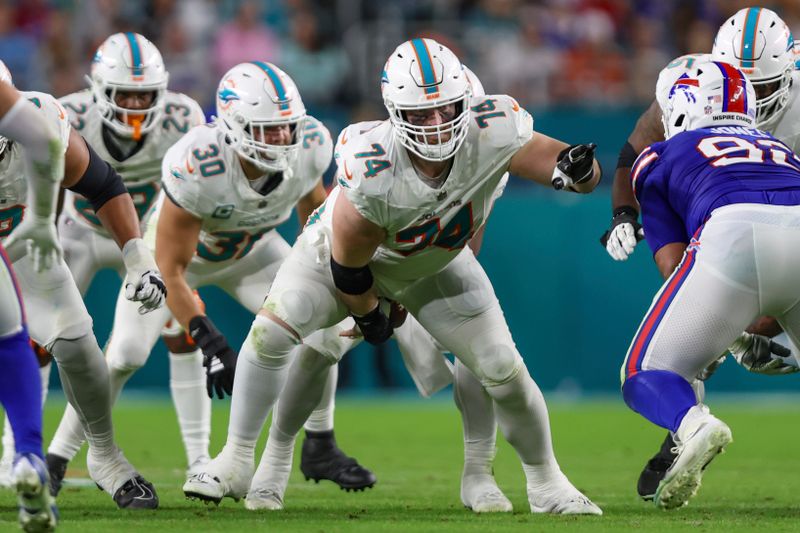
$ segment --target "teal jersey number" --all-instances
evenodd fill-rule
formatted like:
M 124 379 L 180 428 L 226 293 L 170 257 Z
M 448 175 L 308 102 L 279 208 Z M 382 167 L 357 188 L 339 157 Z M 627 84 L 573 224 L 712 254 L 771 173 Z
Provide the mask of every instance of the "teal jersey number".
M 206 159 L 215 158 L 219 155 L 219 150 L 218 146 L 214 144 L 210 144 L 206 150 L 195 149 L 192 153 L 197 161 L 200 162 L 199 167 L 202 177 L 210 177 L 221 174 L 225 172 L 225 165 L 223 159 L 213 159 L 207 162 Z
M 252 249 L 255 244 L 270 228 L 264 228 L 253 233 L 241 230 L 214 232 L 210 235 L 216 239 L 215 245 L 219 251 L 215 253 L 207 247 L 201 242 L 198 243 L 197 250 L 197 255 L 206 260 L 216 262 L 226 261 L 232 258 L 240 259 L 247 255 Z
M 21 221 L 23 219 L 25 206 L 21 205 L 15 205 L 4 209 L 0 209 L 0 237 L 7 237 L 11 232 Z
M 370 158 L 365 161 L 366 168 L 365 177 L 370 178 L 375 176 L 382 171 L 391 167 L 391 162 L 383 159 L 372 159 L 374 158 L 384 156 L 386 153 L 381 144 L 375 143 L 371 145 L 372 150 L 355 154 L 355 158 Z
M 85 127 L 85 121 L 82 116 L 88 111 L 88 106 L 84 103 L 79 106 L 69 103 L 63 103 L 64 107 L 71 111 L 72 117 L 71 124 L 73 128 L 79 131 Z
M 162 128 L 167 131 L 172 128 L 181 133 L 186 133 L 189 128 L 189 122 L 187 118 L 191 112 L 190 107 L 180 104 L 169 103 L 165 106 L 164 111 L 167 116 L 162 122 Z
M 408 250 L 398 251 L 405 256 L 409 256 L 430 246 L 436 246 L 450 250 L 462 249 L 467 244 L 473 233 L 473 216 L 471 202 L 469 202 L 457 212 L 453 219 L 442 229 L 439 217 L 432 218 L 421 225 L 405 229 L 397 233 L 395 240 L 399 243 L 418 243 Z
M 304 132 L 302 144 L 304 149 L 309 149 L 312 145 L 315 140 L 318 145 L 323 145 L 324 139 L 322 133 L 318 129 L 318 124 L 313 122 L 312 124 L 304 128 Z
M 489 124 L 488 119 L 506 116 L 505 112 L 500 111 L 496 111 L 496 104 L 495 106 L 496 99 L 488 99 L 483 102 L 470 108 L 473 113 L 485 113 L 480 115 L 476 115 L 475 119 L 480 129 L 486 128 Z
M 132 198 L 139 219 L 142 220 L 153 202 L 159 189 L 156 183 L 146 183 L 148 184 L 127 187 L 129 193 Z

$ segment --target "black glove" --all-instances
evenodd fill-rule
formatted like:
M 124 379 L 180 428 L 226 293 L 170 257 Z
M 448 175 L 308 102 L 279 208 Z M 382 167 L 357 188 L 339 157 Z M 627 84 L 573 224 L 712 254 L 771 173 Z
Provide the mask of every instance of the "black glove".
M 365 340 L 371 344 L 376 345 L 381 344 L 391 337 L 394 328 L 389 318 L 381 309 L 380 303 L 371 311 L 365 315 L 361 316 L 353 316 L 355 322 L 359 328 Z
M 559 153 L 551 182 L 554 188 L 558 190 L 566 188 L 571 188 L 575 184 L 580 184 L 588 181 L 592 178 L 593 174 L 594 152 L 596 148 L 596 143 L 572 145 L 566 148 Z
M 189 323 L 189 333 L 193 340 L 201 349 L 204 355 L 204 360 L 203 364 L 206 369 L 208 396 L 213 399 L 213 393 L 215 390 L 219 399 L 223 399 L 225 393 L 232 395 L 236 363 L 238 354 L 231 349 L 224 336 L 213 324 L 207 316 L 198 315 L 192 318 Z

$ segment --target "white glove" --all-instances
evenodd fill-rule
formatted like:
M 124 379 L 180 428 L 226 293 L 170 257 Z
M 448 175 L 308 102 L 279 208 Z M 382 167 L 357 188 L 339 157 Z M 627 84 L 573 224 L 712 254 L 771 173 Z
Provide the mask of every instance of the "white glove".
M 742 333 L 729 349 L 732 355 L 741 366 L 751 372 L 769 375 L 777 375 L 794 373 L 799 371 L 797 360 L 793 357 L 790 349 L 776 342 L 765 336 L 754 334 Z
M 638 241 L 635 233 L 635 229 L 632 223 L 626 222 L 616 225 L 610 232 L 606 246 L 607 251 L 612 258 L 618 261 L 625 261 L 632 254 Z
M 124 284 L 126 299 L 143 304 L 138 309 L 139 314 L 145 314 L 163 306 L 166 299 L 167 291 L 166 286 L 157 267 L 152 255 L 140 237 L 128 241 L 122 249 L 123 259 L 127 272 Z
M 12 263 L 26 255 L 30 255 L 35 272 L 41 272 L 49 269 L 62 257 L 62 250 L 59 244 L 53 217 L 39 217 L 28 211 L 28 216 L 24 217 L 22 221 L 12 232 L 5 241 L 4 245 Z

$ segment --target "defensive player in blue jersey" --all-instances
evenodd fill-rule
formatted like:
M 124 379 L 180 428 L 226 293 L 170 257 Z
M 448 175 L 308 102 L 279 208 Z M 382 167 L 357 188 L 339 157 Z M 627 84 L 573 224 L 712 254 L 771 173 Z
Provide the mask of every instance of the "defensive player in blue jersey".
M 786 145 L 769 134 L 754 128 L 756 96 L 752 84 L 739 69 L 722 62 L 701 62 L 674 83 L 663 112 L 666 141 L 646 147 L 633 166 L 631 177 L 636 197 L 642 208 L 645 236 L 666 281 L 654 299 L 633 340 L 621 370 L 625 403 L 648 420 L 673 432 L 678 455 L 658 487 L 654 500 L 657 506 L 669 509 L 685 505 L 698 489 L 704 467 L 732 440 L 730 429 L 698 401 L 690 383 L 698 373 L 721 355 L 757 316 L 773 315 L 796 344 L 800 329 L 800 159 Z
M 665 66 L 659 74 L 653 103 L 639 119 L 621 151 L 612 186 L 612 203 L 614 210 L 611 226 L 602 239 L 610 256 L 619 261 L 626 260 L 644 235 L 639 222 L 640 207 L 634 195 L 630 179 L 631 168 L 639 153 L 648 145 L 664 140 L 661 105 L 666 103 L 674 82 L 697 63 L 710 60 L 722 61 L 740 68 L 752 83 L 756 92 L 756 127 L 772 134 L 795 151 L 800 153 L 800 71 L 794 68 L 800 47 L 795 47 L 789 26 L 774 11 L 759 7 L 749 7 L 739 10 L 721 25 L 715 38 L 712 54 L 692 54 L 678 57 Z M 800 349 L 792 345 L 775 320 L 770 317 L 759 317 L 730 348 L 734 360 L 748 371 L 769 375 L 784 375 L 798 371 L 797 357 L 781 357 L 791 352 L 800 356 Z M 637 492 L 645 500 L 652 500 L 658 485 L 673 462 L 675 444 L 668 432 L 659 451 L 647 461 L 638 479 Z M 720 358 L 701 373 L 692 384 L 700 398 L 704 393 L 705 381 L 725 358 Z

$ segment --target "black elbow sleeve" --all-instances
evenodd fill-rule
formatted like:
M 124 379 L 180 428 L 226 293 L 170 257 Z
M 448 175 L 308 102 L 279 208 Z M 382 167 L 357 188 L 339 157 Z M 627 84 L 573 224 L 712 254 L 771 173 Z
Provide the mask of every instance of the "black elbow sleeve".
M 637 159 L 638 155 L 634 148 L 630 143 L 631 142 L 626 142 L 620 151 L 617 164 L 617 169 L 622 168 L 631 168 Z
M 368 291 L 373 286 L 373 277 L 368 265 L 360 267 L 350 267 L 344 266 L 338 263 L 331 257 L 330 263 L 334 284 L 338 290 L 346 294 L 353 295 L 359 295 Z
M 107 202 L 115 197 L 128 193 L 122 179 L 116 171 L 94 151 L 90 145 L 86 143 L 89 154 L 89 163 L 81 179 L 68 189 L 83 196 L 89 201 L 96 212 Z

